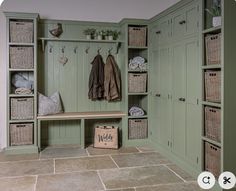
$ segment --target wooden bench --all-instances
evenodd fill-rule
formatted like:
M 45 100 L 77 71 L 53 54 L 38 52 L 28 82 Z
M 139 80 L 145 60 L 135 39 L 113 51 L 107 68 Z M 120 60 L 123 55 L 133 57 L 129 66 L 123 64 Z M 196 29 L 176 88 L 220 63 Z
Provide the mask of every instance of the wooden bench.
M 39 116 L 37 117 L 38 123 L 38 143 L 39 151 L 41 148 L 41 122 L 44 121 L 50 121 L 77 120 L 81 120 L 80 138 L 81 148 L 85 148 L 85 120 L 88 119 L 99 119 L 118 118 L 122 118 L 126 115 L 124 112 L 118 111 L 108 111 L 104 112 L 67 112 L 58 114 L 43 116 Z

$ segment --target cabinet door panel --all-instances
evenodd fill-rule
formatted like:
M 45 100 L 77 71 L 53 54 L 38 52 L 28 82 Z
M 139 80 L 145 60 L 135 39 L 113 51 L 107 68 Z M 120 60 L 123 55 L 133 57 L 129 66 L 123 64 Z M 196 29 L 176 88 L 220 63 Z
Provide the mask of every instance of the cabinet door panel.
M 200 85 L 201 87 L 200 81 L 200 77 L 199 79 L 200 73 L 200 69 L 198 56 L 199 54 L 198 47 L 198 43 L 197 39 L 193 38 L 193 39 L 188 40 L 185 46 L 186 52 L 187 78 L 187 103 L 196 104 L 197 104 L 198 100 L 200 96 Z
M 169 17 L 166 17 L 162 19 L 158 22 L 160 23 L 159 26 L 159 30 L 158 30 L 155 32 L 159 31 L 160 33 L 158 34 L 159 38 L 159 43 L 161 44 L 167 41 L 168 41 L 168 40 L 170 36 L 170 30 L 171 32 L 170 28 L 171 30 L 170 26 L 170 22 Z
M 181 22 L 185 21 L 185 15 L 183 11 L 184 10 L 181 10 L 179 11 L 173 15 L 172 20 L 172 37 L 174 38 L 178 38 L 182 37 L 185 33 L 186 29 L 186 23 L 181 24 Z
M 197 166 L 201 165 L 197 162 L 200 160 L 199 156 L 200 158 L 201 138 L 201 106 L 191 104 L 187 104 L 186 113 L 186 156 L 189 162 L 194 165 Z
M 198 8 L 197 6 L 199 5 L 193 4 L 195 5 L 191 5 L 187 7 L 185 11 L 186 23 L 186 35 L 190 35 L 196 33 L 198 30 L 198 19 L 199 21 L 198 12 Z
M 174 101 L 176 102 L 173 102 L 173 141 L 172 152 L 179 156 L 183 157 L 185 156 L 186 134 L 185 121 L 186 117 L 186 104 L 180 102 Z
M 152 26 L 151 33 L 151 40 L 150 42 L 152 50 L 154 51 L 158 50 L 160 38 L 160 34 L 158 32 L 160 29 L 158 24 L 156 24 L 153 28 Z

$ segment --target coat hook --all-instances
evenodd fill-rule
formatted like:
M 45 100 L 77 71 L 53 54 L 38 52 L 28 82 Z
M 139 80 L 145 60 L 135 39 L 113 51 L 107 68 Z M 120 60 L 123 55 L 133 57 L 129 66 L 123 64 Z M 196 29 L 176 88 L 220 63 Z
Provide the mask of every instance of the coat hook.
M 49 53 L 52 53 L 52 50 L 53 46 L 51 44 L 49 48 Z
M 74 53 L 76 53 L 78 48 L 78 47 L 77 45 L 74 49 Z
M 112 46 L 108 51 L 108 52 L 110 55 L 113 48 Z
M 88 53 L 88 49 L 89 51 L 90 47 L 87 47 L 85 51 L 86 53 L 87 55 Z
M 63 53 L 64 53 L 65 47 L 64 45 L 61 50 L 62 52 Z
M 97 51 L 98 54 L 100 54 L 101 47 L 99 47 Z

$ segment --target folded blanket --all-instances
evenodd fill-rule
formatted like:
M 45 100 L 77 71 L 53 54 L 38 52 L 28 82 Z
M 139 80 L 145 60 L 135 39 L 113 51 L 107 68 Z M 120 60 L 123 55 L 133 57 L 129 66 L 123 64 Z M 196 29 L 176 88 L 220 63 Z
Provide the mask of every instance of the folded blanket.
M 12 77 L 12 84 L 17 88 L 24 88 L 33 90 L 35 88 L 33 87 L 34 85 L 33 81 L 28 80 L 23 76 L 20 74 L 14 74 Z
M 130 108 L 129 111 L 130 116 L 143 116 L 144 114 L 144 110 L 142 108 L 135 106 L 134 106 Z
M 18 88 L 15 90 L 15 94 L 32 94 L 32 90 L 25 88 Z
M 143 70 L 147 69 L 146 66 L 145 59 L 143 57 L 139 56 L 136 56 L 138 57 L 134 57 L 133 59 L 130 59 L 129 65 L 129 69 L 132 70 Z

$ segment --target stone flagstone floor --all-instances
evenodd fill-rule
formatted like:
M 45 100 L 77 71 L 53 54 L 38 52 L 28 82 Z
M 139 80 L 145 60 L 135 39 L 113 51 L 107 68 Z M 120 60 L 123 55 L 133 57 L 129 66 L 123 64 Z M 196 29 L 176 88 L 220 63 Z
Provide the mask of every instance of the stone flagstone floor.
M 39 155 L 5 155 L 0 152 L 0 191 L 11 191 L 109 191 L 196 191 L 201 190 L 193 178 L 177 166 L 173 164 L 160 154 L 149 148 L 141 147 L 134 147 L 120 148 L 119 150 L 97 149 L 90 147 L 86 149 L 81 149 L 75 146 L 68 147 L 48 147 L 42 151 Z

